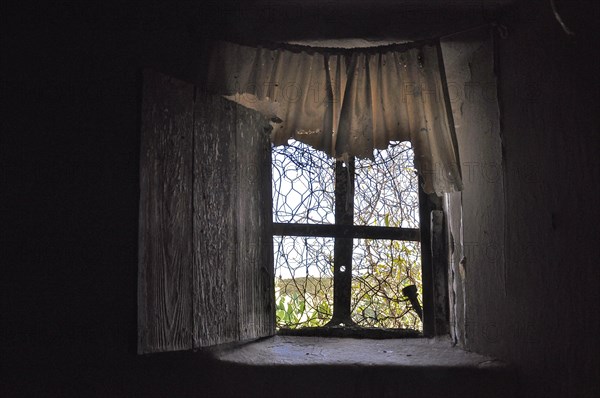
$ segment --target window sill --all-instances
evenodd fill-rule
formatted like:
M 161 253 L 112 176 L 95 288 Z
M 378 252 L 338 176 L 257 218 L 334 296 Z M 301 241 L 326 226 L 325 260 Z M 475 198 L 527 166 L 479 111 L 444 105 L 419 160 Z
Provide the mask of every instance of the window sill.
M 515 396 L 517 391 L 515 372 L 506 364 L 483 355 L 467 352 L 452 346 L 448 338 L 425 339 L 421 338 L 380 340 L 325 337 L 288 336 L 276 336 L 246 344 L 213 350 L 220 372 L 225 375 L 220 384 L 229 390 L 220 395 L 229 396 L 264 397 L 390 397 L 465 398 L 469 397 L 504 398 Z
M 329 366 L 388 366 L 406 368 L 423 368 L 488 369 L 506 369 L 507 365 L 492 358 L 453 347 L 449 339 L 445 338 L 426 339 L 428 338 L 390 339 L 385 340 L 298 336 L 275 336 L 237 346 L 224 347 L 213 352 L 219 361 L 241 365 L 256 366 L 302 366 L 306 365 Z

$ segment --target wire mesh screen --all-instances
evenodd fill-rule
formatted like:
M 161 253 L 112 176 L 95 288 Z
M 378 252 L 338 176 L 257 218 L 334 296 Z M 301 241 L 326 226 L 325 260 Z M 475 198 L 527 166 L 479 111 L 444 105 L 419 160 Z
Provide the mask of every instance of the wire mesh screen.
M 414 242 L 386 240 L 354 239 L 352 282 L 352 319 L 358 326 L 389 328 L 409 328 L 417 330 L 422 330 L 421 320 L 413 309 L 407 298 L 403 296 L 402 289 L 409 285 L 416 285 L 420 296 L 422 285 L 420 259 L 420 242 Z
M 421 329 L 421 321 L 401 292 L 406 285 L 415 285 L 421 295 L 420 243 L 416 242 L 372 239 L 354 239 L 353 254 L 351 304 L 352 319 L 357 325 L 367 327 L 404 328 Z M 335 238 L 300 237 L 296 236 L 274 236 L 276 311 L 277 326 L 291 328 L 324 326 L 333 316 L 333 258 Z M 413 165 L 413 153 L 409 143 L 392 143 L 387 150 L 375 151 L 373 160 L 357 160 L 355 164 L 354 225 L 362 225 L 413 228 L 419 228 L 418 180 Z M 290 141 L 289 145 L 273 148 L 273 221 L 279 223 L 334 224 L 335 220 L 335 162 L 325 154 L 297 141 Z
M 420 243 L 416 242 L 366 239 L 355 239 L 353 252 L 352 315 L 353 321 L 362 326 L 373 327 L 422 329 L 421 320 L 402 293 L 402 288 L 408 285 L 415 285 L 420 297 L 422 293 Z M 409 142 L 393 143 L 385 150 L 375 150 L 373 160 L 356 160 L 354 212 L 354 223 L 358 225 L 367 225 L 391 227 L 419 228 L 418 178 L 413 163 L 414 155 Z
M 275 262 L 275 276 L 276 312 L 277 326 L 291 328 L 324 326 L 331 318 L 333 311 L 333 264 L 334 238 L 317 238 L 290 236 L 274 236 Z
M 274 215 L 273 222 L 284 223 L 331 224 L 335 222 L 334 215 L 335 197 L 334 193 L 335 177 L 335 162 L 324 153 L 300 142 L 291 140 L 290 145 L 275 147 L 272 152 L 272 171 L 273 177 L 272 186 Z
M 413 165 L 414 154 L 408 141 L 399 143 L 391 143 L 387 149 L 374 151 L 374 160 L 364 159 L 356 160 L 355 174 L 354 224 L 359 225 L 366 225 L 411 228 L 419 228 L 418 180 L 416 170 Z

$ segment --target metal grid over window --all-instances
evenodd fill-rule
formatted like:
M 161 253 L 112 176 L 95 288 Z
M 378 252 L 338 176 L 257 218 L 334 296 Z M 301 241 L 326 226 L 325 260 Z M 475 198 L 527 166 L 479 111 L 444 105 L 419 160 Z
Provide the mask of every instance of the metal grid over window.
M 417 287 L 417 291 L 421 292 L 420 243 L 392 240 L 354 239 L 352 287 L 352 305 L 351 309 L 352 319 L 357 325 L 372 327 L 421 329 L 421 320 L 411 305 L 409 300 L 401 291 L 407 286 L 413 285 Z
M 323 153 L 297 141 L 291 141 L 287 146 L 273 147 L 273 202 L 276 309 L 277 327 L 290 329 L 329 326 L 421 329 L 421 309 L 415 294 L 421 292 L 418 180 L 413 165 L 413 154 L 409 143 L 391 143 L 387 150 L 375 151 L 373 160 L 351 160 L 346 164 L 330 159 Z

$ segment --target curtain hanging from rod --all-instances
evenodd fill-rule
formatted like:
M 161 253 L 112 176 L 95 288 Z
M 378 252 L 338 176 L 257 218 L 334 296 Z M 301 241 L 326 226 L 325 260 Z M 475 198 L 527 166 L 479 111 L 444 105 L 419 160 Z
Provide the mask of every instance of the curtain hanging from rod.
M 362 158 L 372 158 L 374 149 L 386 149 L 391 141 L 411 141 L 415 156 L 415 167 L 423 177 L 425 193 L 441 193 L 462 190 L 459 161 L 447 92 L 444 87 L 442 64 L 440 57 L 439 43 L 429 43 L 353 49 L 322 49 L 310 47 L 287 47 L 275 48 L 253 47 L 219 41 L 214 48 L 209 67 L 208 90 L 260 112 L 271 119 L 273 127 L 271 139 L 275 145 L 286 144 L 290 138 L 306 143 L 338 159 L 347 159 L 351 156 Z

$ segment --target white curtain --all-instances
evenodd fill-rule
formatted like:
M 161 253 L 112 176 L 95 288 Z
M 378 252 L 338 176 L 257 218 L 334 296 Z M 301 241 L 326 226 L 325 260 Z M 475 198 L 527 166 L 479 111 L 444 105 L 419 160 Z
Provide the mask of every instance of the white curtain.
M 215 46 L 209 67 L 208 86 L 209 90 L 256 110 L 271 118 L 273 127 L 272 140 L 275 145 L 285 144 L 291 138 L 301 141 L 340 159 L 356 156 L 360 158 L 372 158 L 374 149 L 386 149 L 390 141 L 411 141 L 415 155 L 415 167 L 423 177 L 425 193 L 441 193 L 462 190 L 458 155 L 447 95 L 443 85 L 439 44 L 405 45 L 350 49 L 322 49 L 307 47 L 262 48 L 221 42 Z

